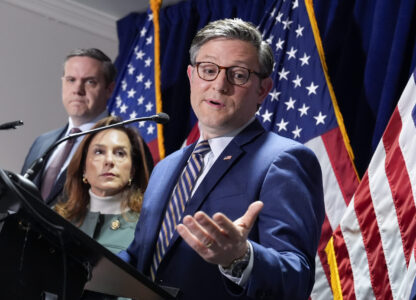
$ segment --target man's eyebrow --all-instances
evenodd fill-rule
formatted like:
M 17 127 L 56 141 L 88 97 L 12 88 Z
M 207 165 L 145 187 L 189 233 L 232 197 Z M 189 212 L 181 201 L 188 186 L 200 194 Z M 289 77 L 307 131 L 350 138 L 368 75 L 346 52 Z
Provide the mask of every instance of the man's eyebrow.
M 89 80 L 91 79 L 98 80 L 98 77 L 94 76 L 87 76 L 89 77 L 84 77 L 80 79 L 83 80 Z M 76 76 L 68 75 L 66 75 L 61 78 L 76 78 Z

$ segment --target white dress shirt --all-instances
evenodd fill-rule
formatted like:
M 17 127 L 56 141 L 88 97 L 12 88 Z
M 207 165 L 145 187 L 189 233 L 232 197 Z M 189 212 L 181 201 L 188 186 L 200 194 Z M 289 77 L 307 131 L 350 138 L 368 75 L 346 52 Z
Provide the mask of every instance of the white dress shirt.
M 223 136 L 214 138 L 208 140 L 211 149 L 204 157 L 204 161 L 203 168 L 200 175 L 197 180 L 192 190 L 192 196 L 217 159 L 235 136 L 239 134 L 244 128 L 254 121 L 255 116 L 246 123 L 246 124 L 239 128 Z M 218 266 L 221 273 L 233 282 L 240 286 L 244 286 L 248 279 L 251 273 L 253 266 L 253 247 L 249 241 L 250 253 L 249 263 L 244 271 L 241 277 L 237 278 L 229 275 L 225 273 L 220 265 Z M 198 143 L 203 140 L 201 131 L 201 136 L 198 141 Z

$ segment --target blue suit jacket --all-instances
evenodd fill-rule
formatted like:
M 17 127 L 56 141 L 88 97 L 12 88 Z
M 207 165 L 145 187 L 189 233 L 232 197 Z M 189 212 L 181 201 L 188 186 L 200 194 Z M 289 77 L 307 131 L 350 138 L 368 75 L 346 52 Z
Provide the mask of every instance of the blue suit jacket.
M 65 126 L 60 128 L 43 134 L 37 138 L 33 143 L 25 159 L 21 172 L 21 174 L 24 174 L 34 161 L 43 155 L 45 152 L 51 145 L 64 136 L 68 126 L 68 124 Z M 63 190 L 64 185 L 66 177 L 66 169 L 60 175 L 55 184 L 52 188 L 51 192 L 47 199 L 45 199 L 45 202 L 50 205 L 55 204 L 57 198 Z M 33 181 L 40 190 L 41 182 L 46 163 L 38 174 Z
M 158 269 L 156 283 L 179 288 L 182 293 L 179 299 L 232 299 L 235 295 L 239 299 L 307 299 L 314 283 L 315 257 L 324 216 L 324 208 L 321 173 L 319 163 L 311 150 L 296 142 L 265 131 L 257 119 L 233 139 L 214 164 L 188 203 L 184 214 L 192 214 L 200 210 L 211 216 L 217 212 L 222 212 L 232 220 L 241 217 L 253 201 L 260 200 L 264 202 L 264 207 L 248 237 L 254 248 L 254 264 L 248 283 L 244 288 L 240 288 L 221 275 L 218 266 L 206 262 L 184 242 L 176 231 L 173 239 Z M 191 145 L 168 156 L 155 167 L 145 194 L 143 206 L 132 244 L 120 256 L 148 276 L 160 226 L 172 191 L 195 145 Z M 223 158 L 231 155 L 231 159 Z
M 413 283 L 410 295 L 409 300 L 416 300 L 416 278 L 414 282 L 415 283 Z

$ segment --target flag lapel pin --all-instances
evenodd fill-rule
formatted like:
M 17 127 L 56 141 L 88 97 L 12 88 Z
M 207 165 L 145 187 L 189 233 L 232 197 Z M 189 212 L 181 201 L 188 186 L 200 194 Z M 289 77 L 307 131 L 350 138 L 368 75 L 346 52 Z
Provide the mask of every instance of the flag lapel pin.
M 228 155 L 224 157 L 223 160 L 229 160 L 233 157 L 230 155 Z

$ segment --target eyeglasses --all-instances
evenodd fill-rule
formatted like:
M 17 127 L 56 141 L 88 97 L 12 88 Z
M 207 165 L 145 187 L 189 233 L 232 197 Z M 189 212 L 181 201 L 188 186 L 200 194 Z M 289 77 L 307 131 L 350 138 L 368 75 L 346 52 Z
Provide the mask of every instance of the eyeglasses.
M 197 69 L 198 76 L 202 79 L 207 81 L 211 81 L 215 80 L 222 69 L 224 69 L 226 73 L 226 77 L 229 83 L 233 85 L 244 85 L 249 79 L 252 72 L 261 78 L 264 77 L 259 73 L 246 68 L 245 67 L 237 66 L 226 67 L 220 66 L 214 63 L 208 62 L 197 62 L 195 65 Z

